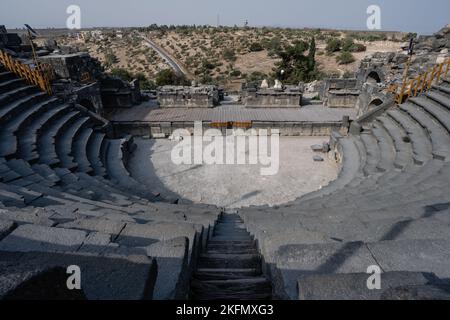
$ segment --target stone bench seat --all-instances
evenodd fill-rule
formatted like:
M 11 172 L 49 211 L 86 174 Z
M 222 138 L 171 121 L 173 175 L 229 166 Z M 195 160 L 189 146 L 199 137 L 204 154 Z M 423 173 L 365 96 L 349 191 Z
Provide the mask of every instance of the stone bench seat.
M 407 134 L 410 139 L 412 146 L 413 155 L 415 163 L 420 165 L 432 159 L 432 145 L 430 140 L 421 126 L 406 115 L 398 109 L 388 110 L 387 115 L 395 121 L 400 124 Z
M 89 125 L 91 120 L 89 117 L 80 117 L 70 125 L 67 128 L 56 141 L 56 152 L 61 162 L 61 166 L 69 169 L 74 172 L 78 167 L 78 163 L 74 161 L 73 152 L 73 144 L 76 140 L 79 132 Z
M 415 239 L 411 240 L 383 241 L 372 243 L 354 242 L 335 244 L 287 245 L 279 249 L 274 259 L 276 263 L 276 275 L 280 283 L 285 285 L 280 290 L 280 296 L 296 299 L 298 298 L 297 283 L 298 279 L 314 274 L 343 274 L 366 273 L 368 266 L 379 265 L 384 272 L 406 271 L 415 272 L 429 272 L 440 278 L 448 278 L 449 274 L 448 265 L 450 256 L 448 250 L 450 240 L 442 239 L 432 239 L 420 240 Z M 430 265 L 431 259 L 436 262 Z
M 378 144 L 380 148 L 380 161 L 377 167 L 378 171 L 385 172 L 392 170 L 394 168 L 395 156 L 395 150 L 394 143 L 392 139 L 389 134 L 384 127 L 376 123 L 374 123 L 371 129 L 372 133 L 377 140 Z
M 67 252 L 37 252 L 4 251 L 0 252 L 1 280 L 0 298 L 16 299 L 25 297 L 38 300 L 70 298 L 94 300 L 149 300 L 153 298 L 153 293 L 157 275 L 157 265 L 155 259 L 142 255 L 109 255 L 101 256 L 87 253 Z M 82 291 L 69 291 L 66 286 L 67 276 L 66 270 L 69 265 L 79 266 L 82 273 L 81 282 Z M 44 273 L 54 274 L 55 270 L 65 273 L 59 276 L 45 277 L 37 283 L 28 284 Z M 55 297 L 50 293 L 54 292 Z
M 36 163 L 39 159 L 39 155 L 37 151 L 38 145 L 38 140 L 41 136 L 41 132 L 45 131 L 48 126 L 59 117 L 66 113 L 69 109 L 69 105 L 58 105 L 42 113 L 37 117 L 22 131 L 17 133 L 18 139 L 18 156 L 23 159 L 31 163 Z
M 28 108 L 33 106 L 34 103 L 38 103 L 47 98 L 45 94 L 41 92 L 35 92 L 25 96 L 11 102 L 7 104 L 5 103 L 0 109 L 0 122 L 3 123 L 8 121 L 12 119 L 17 115 Z
M 28 96 L 31 94 L 38 93 L 39 91 L 38 87 L 32 86 L 23 86 L 7 92 L 2 94 L 0 94 L 0 105 L 3 106 L 8 105 L 8 104 L 17 100 Z
M 79 133 L 77 139 L 73 141 L 72 152 L 74 159 L 78 166 L 78 171 L 90 174 L 93 174 L 94 172 L 88 157 L 88 144 L 91 137 L 94 133 L 94 129 L 88 127 L 84 127 Z
M 438 123 L 426 112 L 422 109 L 416 105 L 408 102 L 407 103 L 400 105 L 399 108 L 406 113 L 423 127 L 427 130 L 431 140 L 433 148 L 433 156 L 439 159 L 444 160 L 448 160 L 450 153 L 450 138 L 446 130 Z
M 367 176 L 374 174 L 379 173 L 377 167 L 380 160 L 380 152 L 377 141 L 374 136 L 369 133 L 363 133 L 359 136 L 364 145 L 367 152 L 366 155 L 366 164 L 363 169 L 363 173 Z
M 108 177 L 114 181 L 128 190 L 134 190 L 137 195 L 153 200 L 158 196 L 158 193 L 152 193 L 150 192 L 134 179 L 130 175 L 125 166 L 123 162 L 122 143 L 123 145 L 124 140 L 110 140 L 108 146 L 107 153 L 107 157 L 106 168 L 108 173 Z
M 1 82 L 0 85 L 0 94 L 6 93 L 10 91 L 19 87 L 22 87 L 24 83 L 24 80 L 19 78 L 13 78 L 15 79 L 6 80 Z
M 410 164 L 413 163 L 412 151 L 412 147 L 410 142 L 405 142 L 405 138 L 409 138 L 403 128 L 402 128 L 392 120 L 390 118 L 381 116 L 377 118 L 376 123 L 381 125 L 391 138 L 394 144 L 395 152 L 394 167 L 398 169 L 403 169 Z
M 39 162 L 49 165 L 51 167 L 58 166 L 60 163 L 56 150 L 55 141 L 63 131 L 65 127 L 69 125 L 75 121 L 81 116 L 80 112 L 76 111 L 72 111 L 59 118 L 46 130 L 42 134 L 38 142 Z
M 87 155 L 90 163 L 93 169 L 95 174 L 98 176 L 106 177 L 106 170 L 102 162 L 101 158 L 102 150 L 102 145 L 106 144 L 105 134 L 100 132 L 95 132 L 90 136 L 87 146 Z
M 6 71 L 3 69 L 0 73 L 0 80 L 1 82 L 10 80 L 15 78 L 15 74 L 12 72 Z
M 412 100 L 410 101 L 425 110 L 431 115 L 450 133 L 450 116 L 449 111 L 450 107 L 446 107 L 442 100 L 450 100 L 435 92 L 430 92 L 424 97 L 422 96 L 410 99 Z

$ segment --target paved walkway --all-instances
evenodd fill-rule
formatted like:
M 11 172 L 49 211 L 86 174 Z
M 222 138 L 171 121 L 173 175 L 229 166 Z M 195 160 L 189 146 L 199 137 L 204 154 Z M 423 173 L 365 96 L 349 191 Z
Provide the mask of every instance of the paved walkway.
M 110 120 L 116 122 L 185 122 L 200 121 L 227 122 L 231 121 L 240 122 L 263 121 L 298 122 L 338 122 L 342 121 L 343 116 L 349 116 L 353 120 L 356 116 L 356 109 L 342 108 L 331 108 L 315 105 L 304 106 L 298 109 L 282 108 L 247 108 L 237 105 L 231 105 L 221 106 L 214 108 L 159 108 L 152 106 L 142 105 L 118 112 L 111 116 Z

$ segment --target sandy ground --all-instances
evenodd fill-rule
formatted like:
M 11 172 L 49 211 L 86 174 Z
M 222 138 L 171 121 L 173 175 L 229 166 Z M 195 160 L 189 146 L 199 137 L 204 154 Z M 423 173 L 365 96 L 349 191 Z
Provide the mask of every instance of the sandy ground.
M 240 165 L 236 164 L 184 164 L 178 165 L 173 163 L 171 159 L 171 151 L 179 142 L 163 140 L 136 139 L 138 147 L 129 163 L 129 167 L 133 177 L 144 184 L 150 185 L 159 189 L 162 195 L 177 196 L 194 202 L 212 204 L 223 207 L 233 208 L 254 205 L 276 205 L 291 201 L 307 193 L 321 188 L 337 177 L 338 167 L 324 155 L 325 162 L 313 162 L 313 153 L 310 146 L 314 144 L 320 144 L 329 139 L 326 137 L 280 137 L 279 170 L 275 175 L 263 176 L 260 169 L 269 165 L 253 164 Z M 209 145 L 205 141 L 204 146 Z

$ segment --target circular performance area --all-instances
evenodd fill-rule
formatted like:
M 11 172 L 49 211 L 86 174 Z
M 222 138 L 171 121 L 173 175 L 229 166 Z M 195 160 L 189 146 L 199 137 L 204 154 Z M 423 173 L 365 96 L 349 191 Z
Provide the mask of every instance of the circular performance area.
M 314 161 L 314 157 L 318 154 L 311 149 L 312 145 L 322 144 L 329 137 L 279 137 L 279 168 L 271 175 L 261 175 L 261 164 L 236 164 L 236 160 L 231 164 L 175 164 L 171 158 L 172 151 L 179 143 L 164 139 L 159 140 L 135 139 L 137 148 L 128 164 L 128 168 L 132 176 L 142 184 L 152 186 L 157 186 L 163 197 L 167 196 L 176 197 L 196 203 L 210 204 L 226 208 L 237 208 L 255 205 L 267 205 L 272 206 L 292 201 L 301 196 L 324 187 L 337 177 L 338 167 L 335 161 L 322 154 L 322 161 Z

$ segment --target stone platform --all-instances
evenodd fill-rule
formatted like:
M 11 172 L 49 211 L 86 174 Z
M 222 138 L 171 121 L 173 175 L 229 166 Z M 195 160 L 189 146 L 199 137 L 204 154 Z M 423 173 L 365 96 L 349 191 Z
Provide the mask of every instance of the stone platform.
M 342 122 L 345 115 L 352 119 L 356 118 L 356 110 L 345 108 L 330 108 L 314 105 L 305 106 L 300 109 L 276 108 L 266 108 L 248 109 L 241 105 L 232 105 L 220 106 L 212 109 L 198 108 L 178 108 L 162 109 L 148 105 L 142 105 L 110 115 L 109 119 L 113 124 L 117 134 L 126 133 L 141 136 L 155 136 L 155 134 L 163 134 L 170 135 L 174 129 L 181 128 L 192 129 L 195 121 L 202 121 L 205 126 L 209 125 L 223 127 L 234 127 L 238 126 L 248 128 L 280 128 L 280 135 L 314 136 L 330 134 L 332 130 L 345 131 L 346 124 Z

